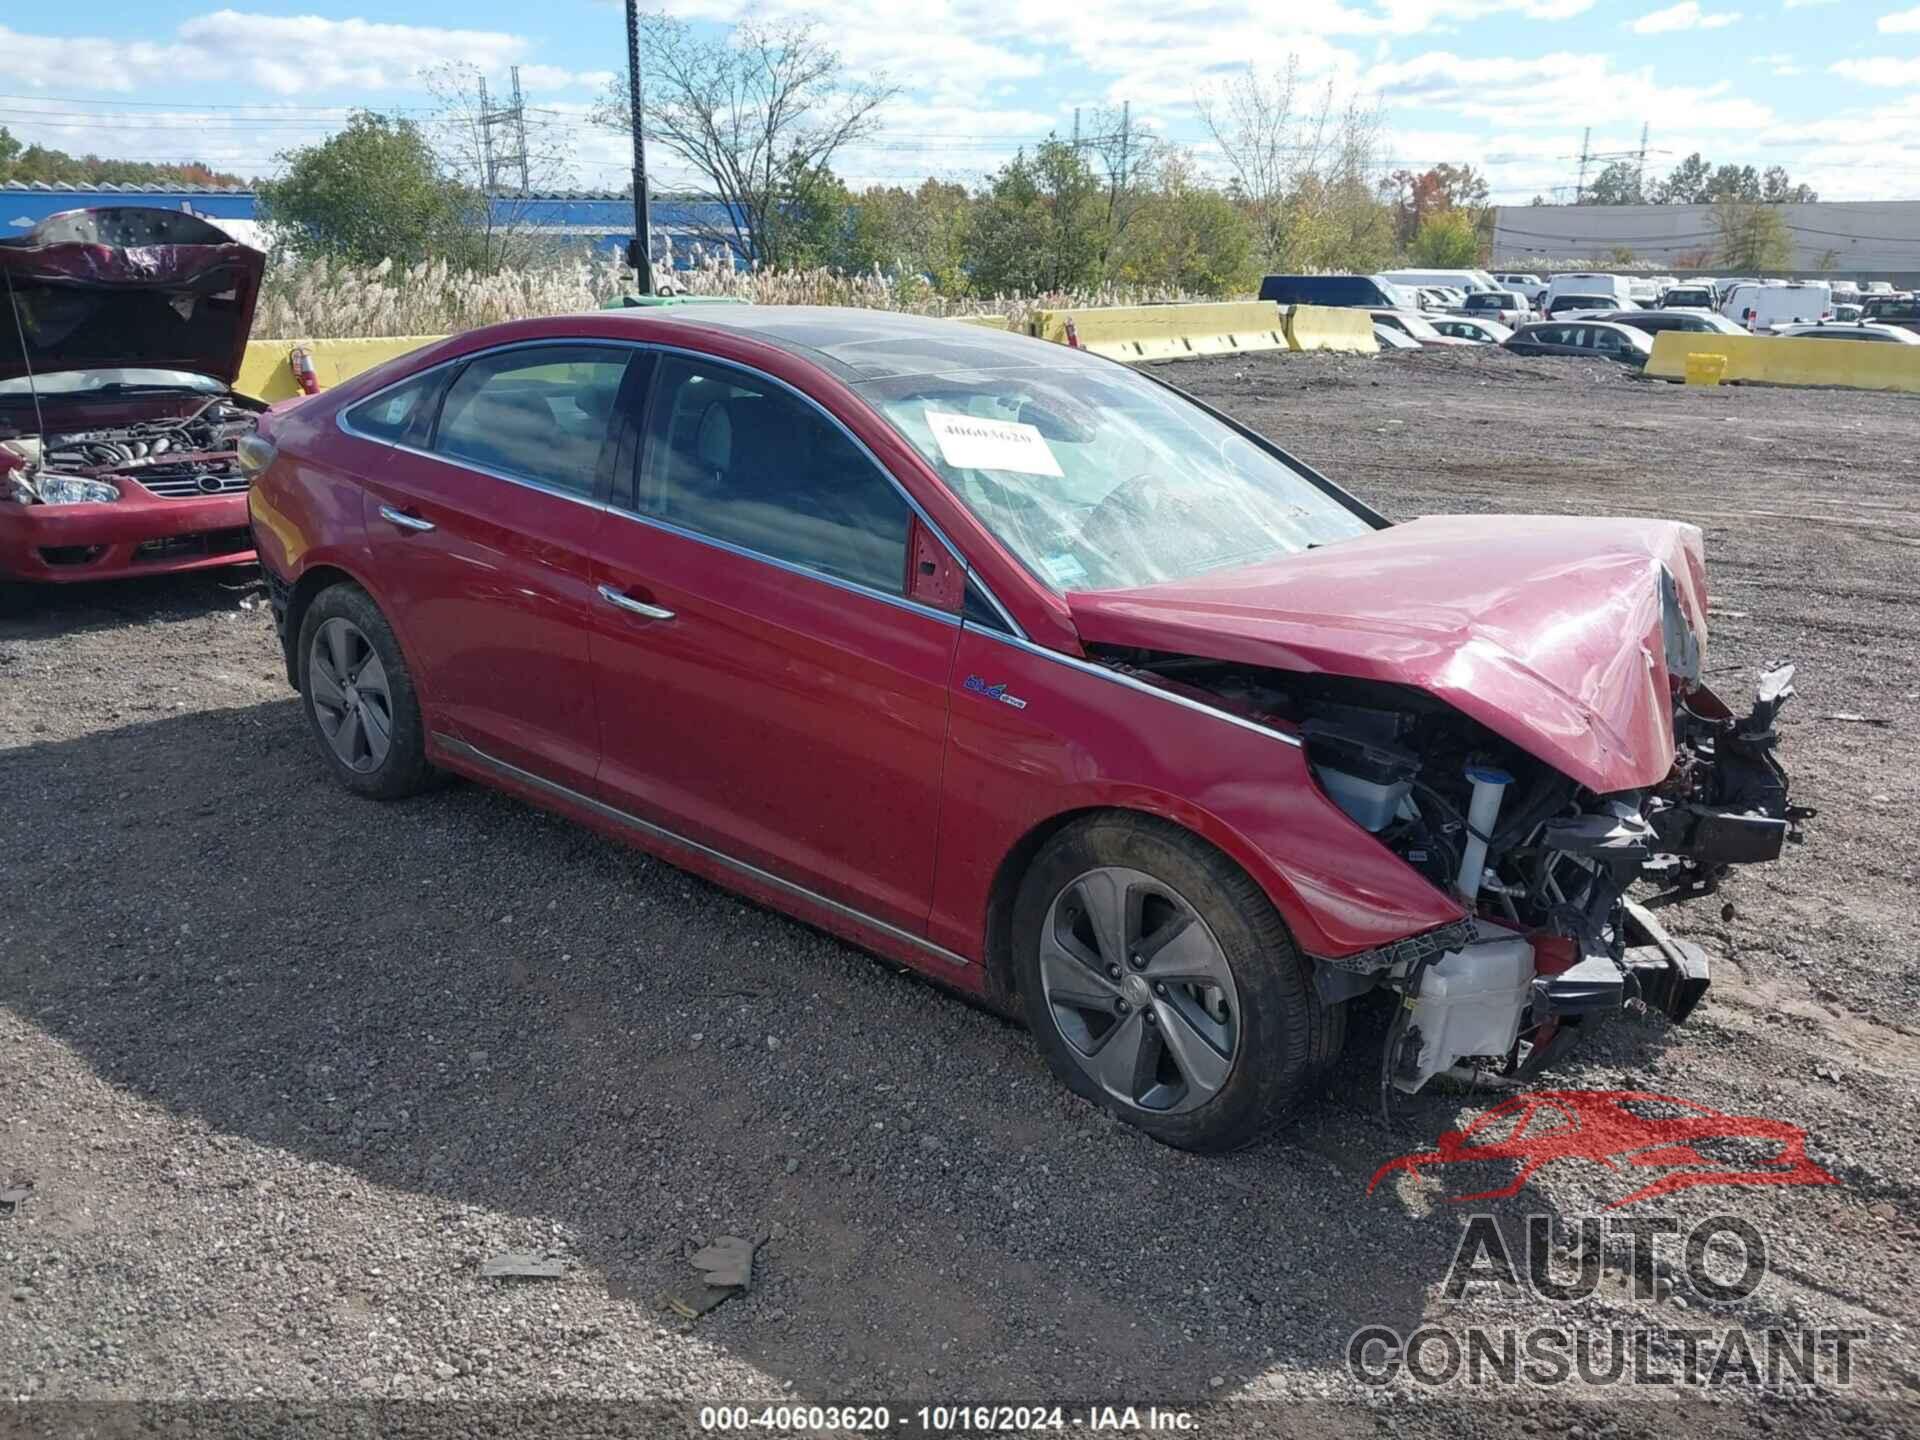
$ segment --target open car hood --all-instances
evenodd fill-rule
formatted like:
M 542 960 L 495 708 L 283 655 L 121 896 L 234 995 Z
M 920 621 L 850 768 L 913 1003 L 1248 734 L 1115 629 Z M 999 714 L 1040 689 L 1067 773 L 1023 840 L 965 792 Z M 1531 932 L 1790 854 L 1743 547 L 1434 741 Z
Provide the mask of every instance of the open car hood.
M 240 372 L 266 258 L 200 218 L 185 212 L 139 207 L 108 207 L 55 214 L 21 236 L 0 238 L 0 380 L 63 371 L 111 368 L 148 368 L 190 371 L 231 384 Z M 9 287 L 20 323 L 5 304 Z
M 1429 517 L 1264 564 L 1133 589 L 1070 593 L 1066 600 L 1083 643 L 1160 651 L 1285 670 L 1396 683 L 1425 691 L 1599 794 L 1656 784 L 1673 762 L 1673 702 L 1664 618 L 1675 601 L 1697 645 L 1704 645 L 1706 596 L 1700 529 L 1658 520 L 1516 516 Z M 1673 669 L 1697 668 L 1697 654 L 1673 656 Z

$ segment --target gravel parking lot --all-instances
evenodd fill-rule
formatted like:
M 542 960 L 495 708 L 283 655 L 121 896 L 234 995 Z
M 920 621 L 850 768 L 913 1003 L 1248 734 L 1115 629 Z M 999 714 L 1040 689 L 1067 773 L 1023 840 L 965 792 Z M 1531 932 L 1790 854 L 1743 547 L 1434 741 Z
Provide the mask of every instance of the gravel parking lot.
M 1513 1288 L 1443 1293 L 1465 1214 L 1592 1216 L 1625 1192 L 1618 1174 L 1577 1161 L 1542 1169 L 1511 1199 L 1456 1206 L 1457 1181 L 1367 1185 L 1376 1167 L 1485 1109 L 1492 1097 L 1448 1090 L 1376 1109 L 1377 1028 L 1361 1016 L 1326 1105 L 1264 1147 L 1221 1161 L 1164 1150 L 1064 1093 L 1020 1029 L 821 935 L 473 784 L 386 808 L 348 797 L 323 772 L 283 675 L 269 617 L 247 572 L 11 598 L 0 641 L 0 1186 L 33 1185 L 0 1229 L 0 1396 L 52 1398 L 592 1398 L 1065 1401 L 1212 1406 L 1209 1433 L 1407 1434 L 1890 1433 L 1920 1416 L 1919 894 L 1914 886 L 1920 684 L 1920 405 L 1909 396 L 1665 387 L 1584 362 L 1431 352 L 1377 359 L 1281 355 L 1187 362 L 1159 372 L 1294 449 L 1395 517 L 1450 511 L 1654 514 L 1705 527 L 1714 599 L 1708 678 L 1740 708 L 1763 662 L 1800 662 L 1782 750 L 1813 820 L 1805 847 L 1666 918 L 1712 954 L 1715 988 L 1687 1027 L 1628 1017 L 1600 1028 L 1545 1084 L 1654 1091 L 1803 1125 L 1838 1188 L 1694 1188 L 1661 1199 L 1660 1217 L 1744 1216 L 1765 1236 L 1770 1273 L 1751 1297 L 1718 1305 L 1671 1273 L 1638 1299 L 1616 1254 L 1596 1295 L 1568 1306 Z M 1862 1329 L 1851 1387 L 1820 1399 L 1719 1388 L 1362 1388 L 1347 1375 L 1346 1344 L 1359 1327 L 1821 1325 Z M 685 1252 L 723 1233 L 765 1238 L 752 1291 L 689 1323 L 655 1301 L 692 1277 Z M 478 1263 L 504 1250 L 561 1258 L 557 1280 L 483 1280 Z

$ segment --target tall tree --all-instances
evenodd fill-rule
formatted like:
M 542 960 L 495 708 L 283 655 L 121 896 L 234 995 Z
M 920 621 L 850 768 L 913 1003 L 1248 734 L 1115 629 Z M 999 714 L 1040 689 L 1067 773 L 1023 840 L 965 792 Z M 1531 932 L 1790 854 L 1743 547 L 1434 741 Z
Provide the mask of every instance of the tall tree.
M 1244 211 L 1223 193 L 1204 184 L 1189 154 L 1174 151 L 1165 157 L 1157 185 L 1141 201 L 1126 231 L 1117 241 L 1109 270 L 1110 278 L 1131 283 L 1215 296 L 1245 293 L 1257 279 L 1253 264 L 1253 228 Z
M 1382 187 L 1391 198 L 1394 214 L 1396 241 L 1402 249 L 1411 245 L 1423 222 L 1433 215 L 1456 208 L 1468 211 L 1470 224 L 1476 224 L 1490 194 L 1485 180 L 1472 166 L 1443 163 L 1418 174 L 1404 169 L 1393 172 Z
M 1737 274 L 1790 268 L 1795 261 L 1792 236 L 1778 208 L 1755 199 L 1728 196 L 1715 203 L 1712 218 L 1718 238 L 1717 262 Z
M 1645 203 L 1640 170 L 1636 164 L 1624 161 L 1614 161 L 1605 166 L 1585 189 L 1582 203 L 1590 205 L 1625 205 Z
M 705 39 L 682 20 L 658 13 L 640 18 L 645 137 L 683 160 L 705 178 L 728 217 L 703 237 L 747 259 L 777 266 L 788 262 L 780 216 L 794 178 L 829 170 L 838 152 L 874 132 L 881 107 L 900 92 L 878 75 L 850 75 L 817 22 L 805 19 L 740 21 L 727 35 Z M 597 121 L 630 134 L 632 124 L 626 75 L 616 76 L 594 112 Z
M 1394 240 L 1391 214 L 1377 192 L 1379 109 L 1354 98 L 1341 102 L 1331 81 L 1311 104 L 1300 101 L 1298 57 L 1291 57 L 1282 69 L 1267 75 L 1250 66 L 1221 85 L 1196 94 L 1195 106 L 1238 183 L 1256 229 L 1258 262 L 1267 267 L 1370 268 L 1391 256 Z
M 1694 152 L 1678 163 L 1665 179 L 1653 186 L 1652 201 L 1662 204 L 1690 204 L 1705 203 L 1707 186 L 1712 173 L 1711 167 L 1699 152 Z
M 1101 254 L 1105 241 L 1104 188 L 1081 154 L 1069 143 L 1050 136 L 1029 159 L 1024 150 L 990 179 L 988 193 L 974 210 L 968 232 L 975 288 L 985 293 L 1023 293 L 1070 290 L 1096 284 L 1102 277 Z
M 297 253 L 330 255 L 362 265 L 388 259 L 404 264 L 431 258 L 448 258 L 465 266 L 485 263 L 484 249 L 474 240 L 485 209 L 484 197 L 445 173 L 422 128 L 404 118 L 356 110 L 344 128 L 324 142 L 280 155 L 285 172 L 279 179 L 255 184 L 259 217 L 275 224 Z

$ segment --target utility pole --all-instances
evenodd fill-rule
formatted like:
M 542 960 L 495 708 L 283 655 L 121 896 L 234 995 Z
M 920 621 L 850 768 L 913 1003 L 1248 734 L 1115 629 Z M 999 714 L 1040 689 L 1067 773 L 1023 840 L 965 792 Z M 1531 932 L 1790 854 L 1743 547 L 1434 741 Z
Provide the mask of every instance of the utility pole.
M 1123 101 L 1122 126 L 1120 140 L 1119 179 L 1118 190 L 1122 192 L 1126 190 L 1130 150 L 1131 129 L 1130 124 L 1130 100 Z
M 626 12 L 632 151 L 632 185 L 635 237 L 629 248 L 628 261 L 637 273 L 637 293 L 644 296 L 654 294 L 651 267 L 650 216 L 642 122 L 643 113 L 639 39 L 638 0 L 626 0 Z
M 479 98 L 479 117 L 478 121 L 482 151 L 483 186 L 485 194 L 490 197 L 496 192 L 496 177 L 490 121 L 490 112 L 486 80 L 483 74 L 478 80 Z
M 1076 106 L 1074 110 L 1073 133 L 1073 147 L 1077 155 L 1081 147 L 1081 107 Z
M 1585 129 L 1579 164 L 1575 204 L 1584 204 L 1585 182 L 1590 156 L 1591 126 Z
M 511 113 L 513 131 L 517 144 L 517 152 L 515 156 L 519 173 L 519 194 L 523 197 L 528 193 L 530 182 L 524 107 L 518 66 L 511 66 L 512 101 Z
M 1643 122 L 1642 133 L 1638 155 L 1636 178 L 1636 192 L 1643 204 L 1646 200 L 1645 177 L 1645 167 L 1650 129 L 1648 122 Z

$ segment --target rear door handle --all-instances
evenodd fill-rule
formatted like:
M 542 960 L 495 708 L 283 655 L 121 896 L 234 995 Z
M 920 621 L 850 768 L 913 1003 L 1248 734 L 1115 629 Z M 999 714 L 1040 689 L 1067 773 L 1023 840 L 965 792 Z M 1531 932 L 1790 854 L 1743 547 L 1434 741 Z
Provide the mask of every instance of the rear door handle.
M 436 527 L 432 522 L 405 513 L 389 506 L 381 506 L 378 513 L 381 517 L 401 529 L 413 532 L 432 532 Z
M 598 592 L 602 599 L 623 610 L 654 620 L 673 620 L 676 612 L 637 600 L 608 585 L 603 584 L 598 587 Z

